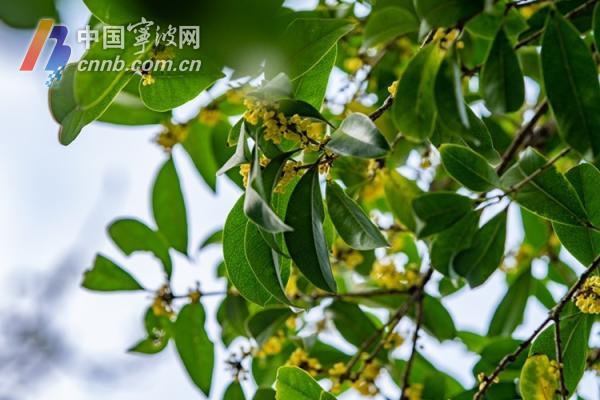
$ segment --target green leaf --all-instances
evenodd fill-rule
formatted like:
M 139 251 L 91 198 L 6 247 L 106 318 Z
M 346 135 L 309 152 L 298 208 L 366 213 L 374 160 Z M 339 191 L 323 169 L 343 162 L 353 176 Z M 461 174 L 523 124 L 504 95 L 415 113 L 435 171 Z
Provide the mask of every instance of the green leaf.
M 243 211 L 244 197 L 242 196 L 235 204 L 231 210 L 226 220 L 223 233 L 223 254 L 228 276 L 230 281 L 245 299 L 264 307 L 271 300 L 272 296 L 265 289 L 256 277 L 246 258 L 245 252 L 242 245 L 245 239 L 245 231 L 248 220 Z
M 258 228 L 254 223 L 248 221 L 245 232 L 244 247 L 247 261 L 258 280 L 269 293 L 280 302 L 292 305 L 285 292 L 285 283 L 282 278 L 282 274 L 278 256 L 265 241 Z
M 413 211 L 412 204 L 413 199 L 422 194 L 422 192 L 415 182 L 403 176 L 394 170 L 390 169 L 384 176 L 384 187 L 386 199 L 396 219 L 403 225 L 412 232 L 416 232 L 416 223 Z
M 156 177 L 152 193 L 152 207 L 154 218 L 158 227 L 159 232 L 166 238 L 171 247 L 183 254 L 187 254 L 188 240 L 188 233 L 186 207 L 181 189 L 178 175 L 172 158 L 169 158 L 162 166 Z
M 537 215 L 532 213 L 526 209 L 520 208 L 525 236 L 524 242 L 532 246 L 535 251 L 538 251 L 547 244 L 550 238 L 550 227 L 547 221 Z
M 180 358 L 193 383 L 208 397 L 210 392 L 214 362 L 214 347 L 205 330 L 205 313 L 204 309 L 200 303 L 191 303 L 183 307 L 180 311 L 174 326 L 175 328 L 175 345 Z
M 509 287 L 507 292 L 500 303 L 497 307 L 491 320 L 487 335 L 490 336 L 510 336 L 519 325 L 523 322 L 523 318 L 525 314 L 525 310 L 532 287 L 533 282 L 530 269 L 525 269 L 519 276 Z
M 101 255 L 97 255 L 92 269 L 85 271 L 82 286 L 83 287 L 90 290 L 99 291 L 132 291 L 143 290 L 142 286 L 127 272 L 107 258 Z
M 446 144 L 440 148 L 442 162 L 447 172 L 456 180 L 468 189 L 479 192 L 486 192 L 493 189 L 499 185 L 499 179 L 495 171 L 490 165 L 485 158 L 466 147 L 458 145 Z
M 501 27 L 498 32 L 494 40 L 487 59 L 481 71 L 480 80 L 480 90 L 483 98 L 488 109 L 494 113 L 501 114 L 512 112 L 519 110 L 523 104 L 525 97 L 525 88 L 523 74 L 515 51 L 507 36 L 503 27 Z
M 483 284 L 489 277 L 499 266 L 503 258 L 506 236 L 506 223 L 507 213 L 504 211 L 498 214 L 484 225 L 476 232 L 473 240 L 472 247 L 462 251 L 454 259 L 454 268 L 457 273 L 468 281 L 470 287 L 473 288 Z
M 391 109 L 394 124 L 406 138 L 416 141 L 421 141 L 431 136 L 435 125 L 436 117 L 436 110 L 434 98 L 434 90 L 435 78 L 443 58 L 443 54 L 436 43 L 432 43 L 421 49 L 408 65 L 399 82 L 396 96 Z
M 501 338 L 487 338 L 488 341 L 480 352 L 481 358 L 473 368 L 473 375 L 476 376 L 482 372 L 489 376 L 504 357 L 513 352 L 520 343 L 519 341 L 511 338 Z M 514 362 L 510 363 L 502 373 L 498 376 L 500 381 L 509 381 L 512 383 L 519 375 L 522 367 L 527 357 L 526 353 L 522 352 Z
M 172 271 L 172 262 L 169 253 L 169 248 L 163 237 L 140 221 L 133 219 L 120 219 L 112 223 L 108 228 L 108 232 L 111 238 L 115 243 L 126 255 L 130 255 L 134 252 L 139 251 L 148 251 L 153 253 L 163 264 L 166 273 L 170 278 Z
M 333 321 L 336 328 L 343 337 L 347 341 L 355 346 L 359 347 L 374 334 L 377 328 L 373 321 L 358 305 L 351 303 L 340 301 L 334 301 L 327 309 L 333 313 Z
M 368 216 L 353 199 L 349 197 L 337 183 L 331 181 L 327 183 L 327 210 L 338 233 L 347 244 L 354 249 L 363 250 L 369 250 L 381 247 L 385 247 L 389 246 L 388 242 L 376 226 L 371 221 Z
M 418 31 L 419 27 L 419 23 L 413 12 L 401 7 L 392 6 L 375 10 L 369 17 L 365 26 L 362 48 L 367 49 L 380 44 L 384 44 L 389 41 L 399 36 L 412 32 Z
M 575 190 L 582 204 L 590 219 L 590 222 L 595 226 L 600 226 L 600 196 L 598 190 L 600 186 L 600 171 L 591 164 L 585 163 L 573 168 L 567 172 L 566 177 L 569 182 Z M 600 232 L 589 227 L 572 226 L 554 222 L 553 227 L 560 241 L 571 254 L 584 265 L 588 265 L 592 263 L 600 253 Z
M 440 122 L 446 126 L 451 130 L 459 132 L 470 127 L 463 93 L 461 72 L 459 63 L 455 59 L 455 57 L 446 57 L 443 61 L 436 77 L 434 90 L 435 102 Z
M 276 400 L 319 400 L 323 391 L 319 384 L 305 371 L 297 367 L 288 367 L 284 366 L 279 368 L 277 375 L 276 388 Z
M 211 245 L 216 244 L 222 244 L 223 240 L 223 231 L 222 229 L 218 229 L 205 238 L 199 246 L 198 249 L 201 250 Z
M 149 85 L 144 85 L 140 81 L 139 90 L 142 101 L 151 109 L 158 111 L 167 111 L 184 104 L 193 99 L 201 92 L 213 83 L 225 75 L 213 66 L 208 64 L 205 58 L 201 52 L 190 47 L 175 48 L 173 57 L 165 61 L 172 62 L 174 69 L 170 71 L 158 68 L 151 72 L 154 82 Z M 185 59 L 187 62 L 196 61 L 202 61 L 199 71 L 182 71 L 178 68 Z M 170 50 L 175 47 L 169 47 Z
M 570 146 L 586 156 L 592 154 L 595 158 L 600 152 L 600 114 L 597 109 L 600 102 L 600 85 L 598 81 L 597 69 L 587 45 L 580 37 L 579 33 L 573 25 L 557 12 L 553 12 L 547 22 L 542 42 L 541 58 L 544 87 L 558 126 L 559 133 Z
M 442 231 L 449 228 L 459 220 L 473 208 L 473 201 L 465 196 L 450 192 L 430 192 L 419 196 L 414 199 L 412 203 L 413 209 L 417 218 L 417 233 L 420 239 Z
M 134 75 L 130 74 L 126 74 L 95 102 L 84 106 L 75 98 L 74 89 L 74 84 L 76 68 L 76 64 L 68 64 L 63 73 L 63 77 L 60 82 L 49 90 L 49 99 L 51 112 L 54 119 L 61 125 L 59 131 L 59 140 L 61 144 L 66 145 L 70 144 L 80 133 L 83 127 L 97 119 L 101 116 L 128 81 Z
M 593 316 L 579 313 L 576 308 L 573 306 L 564 310 L 561 316 L 560 329 L 563 354 L 564 374 L 565 385 L 570 394 L 574 392 L 585 370 L 588 348 L 588 342 L 593 321 Z M 551 360 L 556 358 L 554 337 L 555 337 L 554 326 L 550 324 L 536 339 L 530 349 L 529 355 L 543 354 L 547 355 Z
M 587 215 L 574 189 L 564 176 L 557 171 L 556 167 L 552 166 L 537 175 L 527 183 L 521 186 L 517 192 L 511 194 L 511 197 L 523 207 L 536 214 L 547 219 L 569 225 L 587 226 Z M 504 187 L 509 188 L 518 184 L 537 170 L 543 167 L 547 162 L 543 155 L 531 148 L 529 148 L 520 154 L 519 159 L 516 164 L 507 171 L 501 178 L 501 182 Z
M 157 112 L 146 107 L 139 97 L 139 93 L 138 86 L 140 79 L 136 74 L 129 82 L 121 92 L 116 96 L 114 100 L 98 119 L 97 121 L 115 124 L 135 126 L 140 125 L 148 125 L 159 124 L 170 119 L 171 115 L 169 112 Z
M 596 47 L 597 49 L 600 48 L 600 3 L 597 3 L 594 9 L 593 16 L 593 30 Z
M 246 158 L 247 139 L 246 126 L 244 119 L 242 118 L 232 129 L 233 133 L 239 125 L 239 133 L 237 138 L 237 142 L 234 154 L 229 158 L 221 168 L 217 171 L 217 175 L 221 175 L 230 170 L 240 165 L 248 162 Z
M 478 117 L 474 113 L 471 108 L 467 106 L 466 111 L 469 123 L 468 128 L 463 125 L 456 124 L 451 128 L 447 127 L 442 123 L 438 123 L 435 130 L 434 135 L 431 140 L 434 145 L 440 145 L 444 143 L 453 143 L 464 144 L 484 157 L 491 163 L 496 163 L 501 159 L 498 153 L 494 148 L 492 138 L 488 129 L 484 122 Z
M 155 315 L 152 307 L 149 307 L 144 317 L 144 325 L 147 333 L 147 337 L 139 342 L 127 351 L 131 352 L 150 355 L 159 353 L 166 347 L 173 332 L 172 321 L 166 316 L 159 316 Z
M 383 135 L 368 116 L 360 113 L 353 113 L 345 119 L 338 128 L 332 134 L 331 140 L 327 143 L 326 147 L 330 150 L 340 155 L 361 157 L 366 158 L 377 158 L 384 157 L 390 150 L 389 144 Z
M 318 110 L 321 108 L 326 92 L 332 68 L 335 64 L 337 56 L 337 46 L 334 46 L 316 65 L 307 72 L 294 80 L 292 83 L 294 88 L 294 98 L 304 101 Z
M 458 21 L 463 20 L 482 11 L 484 6 L 484 0 L 471 0 L 467 1 L 459 0 L 415 0 L 415 7 L 417 12 L 422 19 L 426 21 L 429 26 L 434 27 L 447 27 L 454 26 Z
M 319 175 L 317 169 L 309 169 L 301 179 L 292 192 L 289 202 L 285 221 L 293 230 L 284 234 L 287 247 L 293 260 L 306 278 L 316 286 L 329 292 L 336 292 L 336 284 L 332 273 L 328 250 L 323 228 L 324 210 L 319 181 Z
M 223 396 L 223 400 L 245 400 L 246 398 L 239 381 L 235 380 L 237 381 L 232 382 L 227 388 Z
M 219 168 L 212 145 L 213 139 L 213 127 L 194 121 L 189 125 L 187 137 L 182 144 L 204 181 L 214 193 L 216 189 L 217 172 Z
M 450 314 L 438 298 L 426 295 L 423 300 L 423 326 L 428 331 L 436 338 L 441 341 L 454 339 L 456 335 L 456 327 Z
M 271 308 L 266 308 L 256 313 L 249 318 L 246 323 L 246 328 L 248 332 L 257 342 L 260 345 L 273 335 L 282 327 L 286 320 L 294 315 L 292 311 L 289 308 L 273 307 Z
M 35 28 L 41 18 L 51 18 L 57 22 L 59 19 L 54 0 L 33 0 L 25 3 L 2 3 L 0 6 L 0 20 L 7 24 L 9 26 L 16 28 L 26 28 L 28 29 Z
M 551 371 L 551 366 L 549 358 L 545 355 L 534 355 L 527 359 L 523 367 L 519 381 L 520 390 L 523 400 L 554 399 L 556 391 L 559 389 L 559 383 L 556 376 Z
M 218 322 L 221 327 L 221 338 L 225 346 L 229 346 L 237 337 L 246 337 L 247 333 L 245 323 L 249 315 L 248 304 L 246 300 L 242 296 L 236 295 L 227 295 L 220 304 L 217 311 L 216 316 Z
M 253 155 L 253 161 L 249 176 L 249 180 L 246 189 L 244 204 L 244 212 L 249 219 L 256 224 L 263 230 L 270 233 L 277 233 L 289 231 L 293 228 L 285 224 L 269 204 L 269 199 L 270 193 L 264 184 L 262 174 L 262 169 L 260 165 L 260 156 L 258 150 L 254 148 Z
M 269 388 L 258 388 L 253 398 L 253 400 L 276 400 L 276 393 L 273 389 Z
M 293 80 L 306 73 L 322 60 L 335 45 L 340 38 L 348 33 L 354 28 L 354 24 L 346 20 L 330 18 L 298 18 L 291 23 L 283 34 L 281 40 L 283 48 L 283 54 L 286 64 L 289 78 Z
M 446 276 L 453 279 L 457 277 L 454 267 L 454 259 L 457 254 L 464 250 L 468 249 L 472 244 L 473 238 L 478 228 L 479 212 L 469 211 L 453 225 L 439 233 L 433 240 L 430 252 L 431 264 L 434 269 Z M 460 237 L 460 241 L 455 239 Z

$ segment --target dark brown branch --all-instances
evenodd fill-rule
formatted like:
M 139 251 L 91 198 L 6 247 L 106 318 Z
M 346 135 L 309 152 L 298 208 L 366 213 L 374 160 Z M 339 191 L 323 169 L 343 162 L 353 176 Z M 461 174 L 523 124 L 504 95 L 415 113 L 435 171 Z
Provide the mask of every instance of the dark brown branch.
M 531 345 L 534 340 L 550 322 L 560 319 L 560 314 L 563 309 L 585 282 L 600 265 L 600 256 L 598 256 L 586 270 L 581 275 L 575 283 L 561 299 L 549 312 L 546 318 L 534 331 L 529 337 L 519 344 L 515 351 L 505 356 L 490 375 L 484 377 L 478 391 L 474 395 L 473 399 L 478 400 L 482 398 L 485 393 L 503 370 L 510 364 L 515 361 L 520 354 Z
M 404 400 L 408 399 L 407 390 L 410 384 L 410 377 L 413 364 L 417 349 L 417 344 L 419 336 L 419 332 L 422 324 L 424 311 L 423 308 L 423 289 L 419 293 L 419 297 L 416 302 L 416 321 L 415 328 L 412 339 L 412 347 L 410 355 L 407 361 L 404 373 L 400 400 Z
M 393 96 L 391 95 L 386 98 L 384 102 L 379 108 L 369 115 L 369 118 L 373 121 L 375 121 L 383 115 L 385 111 L 386 111 L 392 106 L 393 102 Z
M 539 104 L 533 116 L 526 124 L 521 127 L 515 136 L 515 138 L 503 155 L 501 162 L 497 168 L 498 175 L 502 175 L 506 170 L 510 164 L 511 161 L 527 138 L 533 131 L 534 127 L 543 114 L 547 111 L 548 107 L 547 101 L 544 101 Z
M 561 400 L 567 400 L 568 391 L 566 387 L 564 379 L 563 362 L 562 345 L 562 341 L 560 331 L 560 319 L 558 316 L 554 318 L 555 345 L 556 359 L 558 366 L 560 389 Z

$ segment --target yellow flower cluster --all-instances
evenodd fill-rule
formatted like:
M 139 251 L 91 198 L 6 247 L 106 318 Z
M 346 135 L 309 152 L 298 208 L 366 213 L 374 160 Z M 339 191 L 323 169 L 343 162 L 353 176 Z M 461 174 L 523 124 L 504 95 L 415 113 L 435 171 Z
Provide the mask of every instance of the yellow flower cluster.
M 406 390 L 406 396 L 404 396 L 410 400 L 421 400 L 422 396 L 423 389 L 423 385 L 421 384 L 416 383 L 414 384 L 409 386 Z
M 407 269 L 404 271 L 398 271 L 394 263 L 390 262 L 386 263 L 376 262 L 371 273 L 371 278 L 379 285 L 387 289 L 396 289 L 403 290 L 418 285 L 420 281 L 420 276 L 418 272 L 412 269 Z
M 581 288 L 577 293 L 575 299 L 575 304 L 583 313 L 592 314 L 600 314 L 600 276 L 592 276 L 586 280 Z
M 310 357 L 306 351 L 298 347 L 291 355 L 286 364 L 290 366 L 295 366 L 303 369 L 308 372 L 311 376 L 315 377 L 321 372 L 322 366 L 318 359 Z
M 329 369 L 328 374 L 332 382 L 331 392 L 338 395 L 341 391 L 341 383 L 339 378 L 343 375 L 346 374 L 347 370 L 345 364 L 340 362 L 334 364 L 332 368 Z
M 249 179 L 249 175 L 251 167 L 249 163 L 245 163 L 240 165 L 240 174 L 243 178 L 243 183 L 244 187 L 247 187 Z
M 391 97 L 395 97 L 395 96 L 397 92 L 399 81 L 397 80 L 393 82 L 387 89 Z
M 141 81 L 143 86 L 149 86 L 155 83 L 155 80 L 150 72 L 146 72 L 148 73 L 143 73 L 142 76 Z
M 274 190 L 277 193 L 283 193 L 288 184 L 298 175 L 299 171 L 297 168 L 300 163 L 296 161 L 292 160 L 288 160 L 285 165 L 281 175 Z
M 203 108 L 198 115 L 198 120 L 202 123 L 209 126 L 213 126 L 217 123 L 218 123 L 221 117 L 220 111 L 218 109 L 204 108 Z
M 244 115 L 245 120 L 253 125 L 258 125 L 260 122 L 264 128 L 264 138 L 276 144 L 280 144 L 283 138 L 291 141 L 300 142 L 304 148 L 308 148 L 312 150 L 318 149 L 324 134 L 323 124 L 319 122 L 315 122 L 308 118 L 303 118 L 296 114 L 288 118 L 283 113 L 278 111 L 278 104 L 272 103 L 252 98 L 248 98 L 243 102 L 247 109 L 248 109 Z
M 347 246 L 339 239 L 332 247 L 332 252 L 333 256 L 337 261 L 342 263 L 349 269 L 353 269 L 359 265 L 364 261 L 364 256 L 358 251 Z
M 480 383 L 479 388 L 481 389 L 484 385 L 484 380 L 486 379 L 486 375 L 484 372 L 480 372 L 477 376 L 477 378 Z M 499 383 L 500 381 L 498 376 L 494 378 L 493 383 Z
M 265 341 L 260 349 L 257 354 L 257 357 L 261 358 L 278 354 L 281 352 L 284 340 L 284 336 L 282 334 L 278 334 L 271 337 Z
M 378 391 L 377 387 L 374 382 L 380 374 L 381 368 L 380 364 L 377 360 L 373 360 L 366 363 L 360 372 L 358 378 L 353 382 L 352 387 L 356 390 L 361 394 L 365 396 L 372 396 L 377 395 Z
M 363 65 L 363 60 L 359 57 L 351 57 L 346 59 L 345 59 L 343 64 L 345 69 L 349 71 L 350 73 L 354 73 L 360 69 Z
M 174 316 L 174 312 L 170 301 L 171 297 L 171 293 L 170 289 L 168 285 L 164 285 L 157 292 L 151 307 L 155 316 L 163 316 L 170 317 Z
M 168 121 L 164 126 L 163 130 L 156 136 L 155 141 L 158 144 L 167 152 L 171 150 L 175 144 L 183 142 L 187 138 L 188 132 L 186 125 L 174 124 Z
M 401 346 L 404 342 L 404 338 L 399 334 L 396 332 L 392 332 L 386 339 L 384 343 L 384 348 L 388 350 L 392 350 L 397 348 Z

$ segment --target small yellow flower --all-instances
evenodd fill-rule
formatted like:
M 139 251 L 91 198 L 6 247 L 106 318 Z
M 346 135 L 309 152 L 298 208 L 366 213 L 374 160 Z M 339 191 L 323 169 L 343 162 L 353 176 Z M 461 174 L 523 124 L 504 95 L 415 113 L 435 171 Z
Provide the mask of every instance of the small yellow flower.
M 378 361 L 376 360 L 372 360 L 372 361 L 366 364 L 363 369 L 361 373 L 361 377 L 369 381 L 374 381 L 379 375 L 381 368 Z
M 155 83 L 155 80 L 150 72 L 142 74 L 142 84 L 143 86 L 147 86 L 151 85 Z
M 161 146 L 165 151 L 169 151 L 178 143 L 184 142 L 188 134 L 188 130 L 186 126 L 178 124 L 174 124 L 170 122 L 164 124 L 163 130 L 155 137 L 155 142 Z
M 202 123 L 209 126 L 214 126 L 220 120 L 221 116 L 220 111 L 216 109 L 203 108 L 200 112 L 198 116 L 198 120 Z
M 583 313 L 590 314 L 600 314 L 600 276 L 590 276 L 584 283 L 575 296 L 575 304 Z
M 243 179 L 243 183 L 244 187 L 247 187 L 249 179 L 250 168 L 251 168 L 250 164 L 249 163 L 245 163 L 240 165 L 240 175 L 242 175 Z
M 337 362 L 339 363 L 335 363 L 331 369 L 329 369 L 328 374 L 332 377 L 337 377 L 341 376 L 345 374 L 347 370 L 345 364 L 341 362 Z
M 350 73 L 354 73 L 360 69 L 363 65 L 363 61 L 358 57 L 351 57 L 344 60 L 344 68 L 350 72 Z
M 352 383 L 352 387 L 362 395 L 367 396 L 374 396 L 378 393 L 376 386 L 371 382 L 367 381 L 363 379 L 359 379 Z
M 280 353 L 282 349 L 282 338 L 279 336 L 273 336 L 265 341 L 259 352 L 258 357 L 262 357 L 275 355 Z
M 421 400 L 422 396 L 423 389 L 423 385 L 421 384 L 415 383 L 417 384 L 410 385 L 406 390 L 406 397 L 410 400 Z
M 292 366 L 296 366 L 303 369 L 309 373 L 313 377 L 317 376 L 320 371 L 321 373 L 322 366 L 317 358 L 309 357 L 305 350 L 297 348 L 291 355 L 286 364 Z
M 399 334 L 395 332 L 392 332 L 387 338 L 384 344 L 384 348 L 388 350 L 392 350 L 397 348 L 401 346 L 404 342 L 404 338 Z
M 295 168 L 300 164 L 297 161 L 289 160 L 284 166 L 284 168 L 280 177 L 274 190 L 277 193 L 283 193 L 288 184 L 297 176 L 299 171 Z
M 394 98 L 397 92 L 399 81 L 397 80 L 393 82 L 387 89 L 389 93 Z

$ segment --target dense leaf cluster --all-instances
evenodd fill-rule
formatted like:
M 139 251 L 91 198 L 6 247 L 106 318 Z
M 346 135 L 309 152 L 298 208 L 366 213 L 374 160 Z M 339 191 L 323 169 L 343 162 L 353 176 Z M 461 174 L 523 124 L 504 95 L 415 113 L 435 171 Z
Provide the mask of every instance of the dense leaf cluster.
M 180 25 L 191 23 L 202 26 L 202 48 L 175 52 L 174 59 L 197 57 L 204 61 L 202 71 L 171 75 L 159 71 L 83 72 L 69 65 L 59 86 L 50 89 L 50 109 L 60 126 L 60 143 L 71 143 L 86 125 L 96 120 L 125 125 L 163 124 L 156 141 L 170 154 L 157 175 L 152 192 L 153 224 L 127 218 L 113 222 L 107 231 L 123 254 L 151 251 L 164 267 L 165 285 L 152 291 L 155 297 L 143 320 L 147 336 L 130 350 L 150 355 L 164 350 L 171 338 L 193 383 L 210 399 L 213 368 L 225 367 L 213 354 L 217 339 L 230 349 L 233 380 L 222 399 L 245 399 L 239 382 L 249 371 L 258 389 L 252 399 L 329 399 L 351 389 L 367 396 L 381 394 L 384 375 L 391 377 L 403 399 L 567 399 L 575 392 L 586 368 L 598 368 L 598 356 L 588 346 L 590 332 L 600 310 L 600 287 L 596 278 L 600 252 L 600 87 L 598 80 L 600 5 L 597 1 L 369 0 L 350 2 L 322 2 L 312 11 L 292 11 L 277 1 L 176 2 L 165 9 L 159 2 L 84 0 L 97 24 L 127 24 L 143 17 Z M 226 284 L 226 290 L 201 287 L 186 294 L 172 292 L 172 251 L 189 255 L 187 210 L 170 150 L 176 145 L 185 149 L 207 186 L 216 191 L 217 175 L 225 174 L 243 190 L 220 230 L 199 246 L 222 245 L 224 262 L 216 271 Z M 507 290 L 494 312 L 486 335 L 456 329 L 443 297 L 484 285 L 495 272 L 506 278 Z M 416 342 L 422 334 L 443 341 L 459 341 L 480 358 L 473 369 L 474 387 L 465 387 L 422 355 Z M 145 290 L 127 271 L 100 254 L 84 277 L 83 287 L 98 291 Z M 526 340 L 513 337 L 532 297 L 549 310 L 548 318 Z M 131 45 L 122 50 L 103 50 L 99 41 L 83 57 L 88 59 L 160 57 L 161 46 L 150 46 L 145 54 L 133 54 Z M 214 98 L 190 121 L 174 121 L 170 111 L 209 90 Z M 223 296 L 216 318 L 222 328 L 220 339 L 206 335 L 203 296 Z M 562 247 L 588 268 L 581 274 L 561 260 Z M 342 352 L 328 339 L 333 332 L 356 349 L 351 353 Z M 507 237 L 523 227 L 524 240 L 507 250 Z M 401 320 L 413 321 L 410 335 L 400 335 L 398 325 Z M 548 266 L 545 275 L 531 274 L 534 261 Z M 230 83 L 226 91 L 214 92 L 219 79 Z M 551 288 L 557 284 L 568 292 L 559 299 Z M 409 357 L 399 357 L 398 347 L 409 349 Z M 334 78 L 346 82 L 340 87 L 329 84 Z M 150 85 L 142 77 L 150 73 L 154 79 Z

